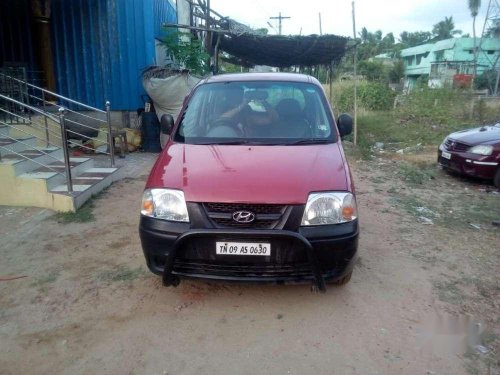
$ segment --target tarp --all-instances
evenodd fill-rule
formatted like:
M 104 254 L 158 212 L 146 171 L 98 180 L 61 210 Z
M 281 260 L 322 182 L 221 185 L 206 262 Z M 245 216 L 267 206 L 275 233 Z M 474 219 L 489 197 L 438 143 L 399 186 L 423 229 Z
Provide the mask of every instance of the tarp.
M 238 35 L 239 34 L 220 35 L 219 49 L 231 55 L 238 60 L 240 64 L 247 66 L 260 65 L 265 65 L 277 67 L 306 66 L 326 65 L 339 62 L 346 52 L 347 46 L 348 38 L 335 35 L 286 36 L 272 35 L 260 35 L 245 33 Z M 218 38 L 213 38 L 215 44 Z
M 184 99 L 199 81 L 200 79 L 185 72 L 177 73 L 165 78 L 156 78 L 152 77 L 143 79 L 143 85 L 145 90 L 152 100 L 159 120 L 161 120 L 162 114 L 171 114 L 176 119 L 181 110 Z

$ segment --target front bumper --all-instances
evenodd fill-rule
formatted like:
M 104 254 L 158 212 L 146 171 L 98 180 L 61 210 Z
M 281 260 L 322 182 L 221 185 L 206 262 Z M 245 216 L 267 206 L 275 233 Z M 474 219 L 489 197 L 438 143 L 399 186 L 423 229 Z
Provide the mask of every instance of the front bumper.
M 498 163 L 492 156 L 483 156 L 466 152 L 462 152 L 447 150 L 442 144 L 438 150 L 438 155 L 437 162 L 443 167 L 463 175 L 485 179 L 493 179 L 493 178 L 498 167 Z M 443 151 L 450 154 L 450 159 L 444 158 L 442 155 Z
M 256 229 L 232 229 L 200 228 L 193 228 L 193 224 L 185 223 L 174 223 L 147 217 L 141 217 L 139 232 L 144 253 L 149 268 L 153 273 L 162 275 L 165 285 L 175 285 L 178 277 L 233 281 L 276 283 L 313 282 L 320 290 L 325 291 L 325 280 L 336 280 L 343 277 L 352 270 L 357 250 L 358 236 L 358 222 L 354 221 L 350 223 L 310 227 L 299 227 L 294 230 L 289 228 L 260 230 Z M 215 254 L 215 242 L 220 240 L 240 242 L 267 242 L 271 244 L 271 257 L 218 255 Z

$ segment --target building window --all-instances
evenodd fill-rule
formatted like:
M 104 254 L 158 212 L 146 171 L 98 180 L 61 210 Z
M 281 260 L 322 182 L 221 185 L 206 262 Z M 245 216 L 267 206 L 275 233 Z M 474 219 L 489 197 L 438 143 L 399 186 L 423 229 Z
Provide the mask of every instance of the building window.
M 422 58 L 428 57 L 427 56 L 428 52 L 427 54 L 422 54 L 416 55 L 416 65 L 420 65 Z

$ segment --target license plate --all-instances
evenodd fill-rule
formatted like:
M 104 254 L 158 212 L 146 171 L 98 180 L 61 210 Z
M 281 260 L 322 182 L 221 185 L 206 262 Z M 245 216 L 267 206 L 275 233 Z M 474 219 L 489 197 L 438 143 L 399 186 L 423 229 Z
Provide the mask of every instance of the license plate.
M 443 151 L 442 150 L 441 156 L 446 159 L 450 160 L 451 158 L 451 154 L 447 152 Z
M 264 243 L 232 242 L 216 242 L 216 255 L 238 255 L 261 256 L 271 256 L 271 247 L 269 243 Z

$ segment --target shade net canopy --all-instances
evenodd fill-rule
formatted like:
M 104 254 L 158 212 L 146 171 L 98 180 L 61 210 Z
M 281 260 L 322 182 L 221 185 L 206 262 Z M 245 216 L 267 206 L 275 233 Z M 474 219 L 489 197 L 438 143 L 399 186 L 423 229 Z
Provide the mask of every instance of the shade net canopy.
M 347 51 L 348 47 L 348 38 L 335 35 L 283 36 L 277 35 L 260 35 L 244 33 L 242 34 L 226 34 L 220 36 L 219 49 L 232 56 L 227 60 L 244 66 L 265 65 L 283 68 L 293 66 L 308 66 L 327 65 L 338 63 Z

